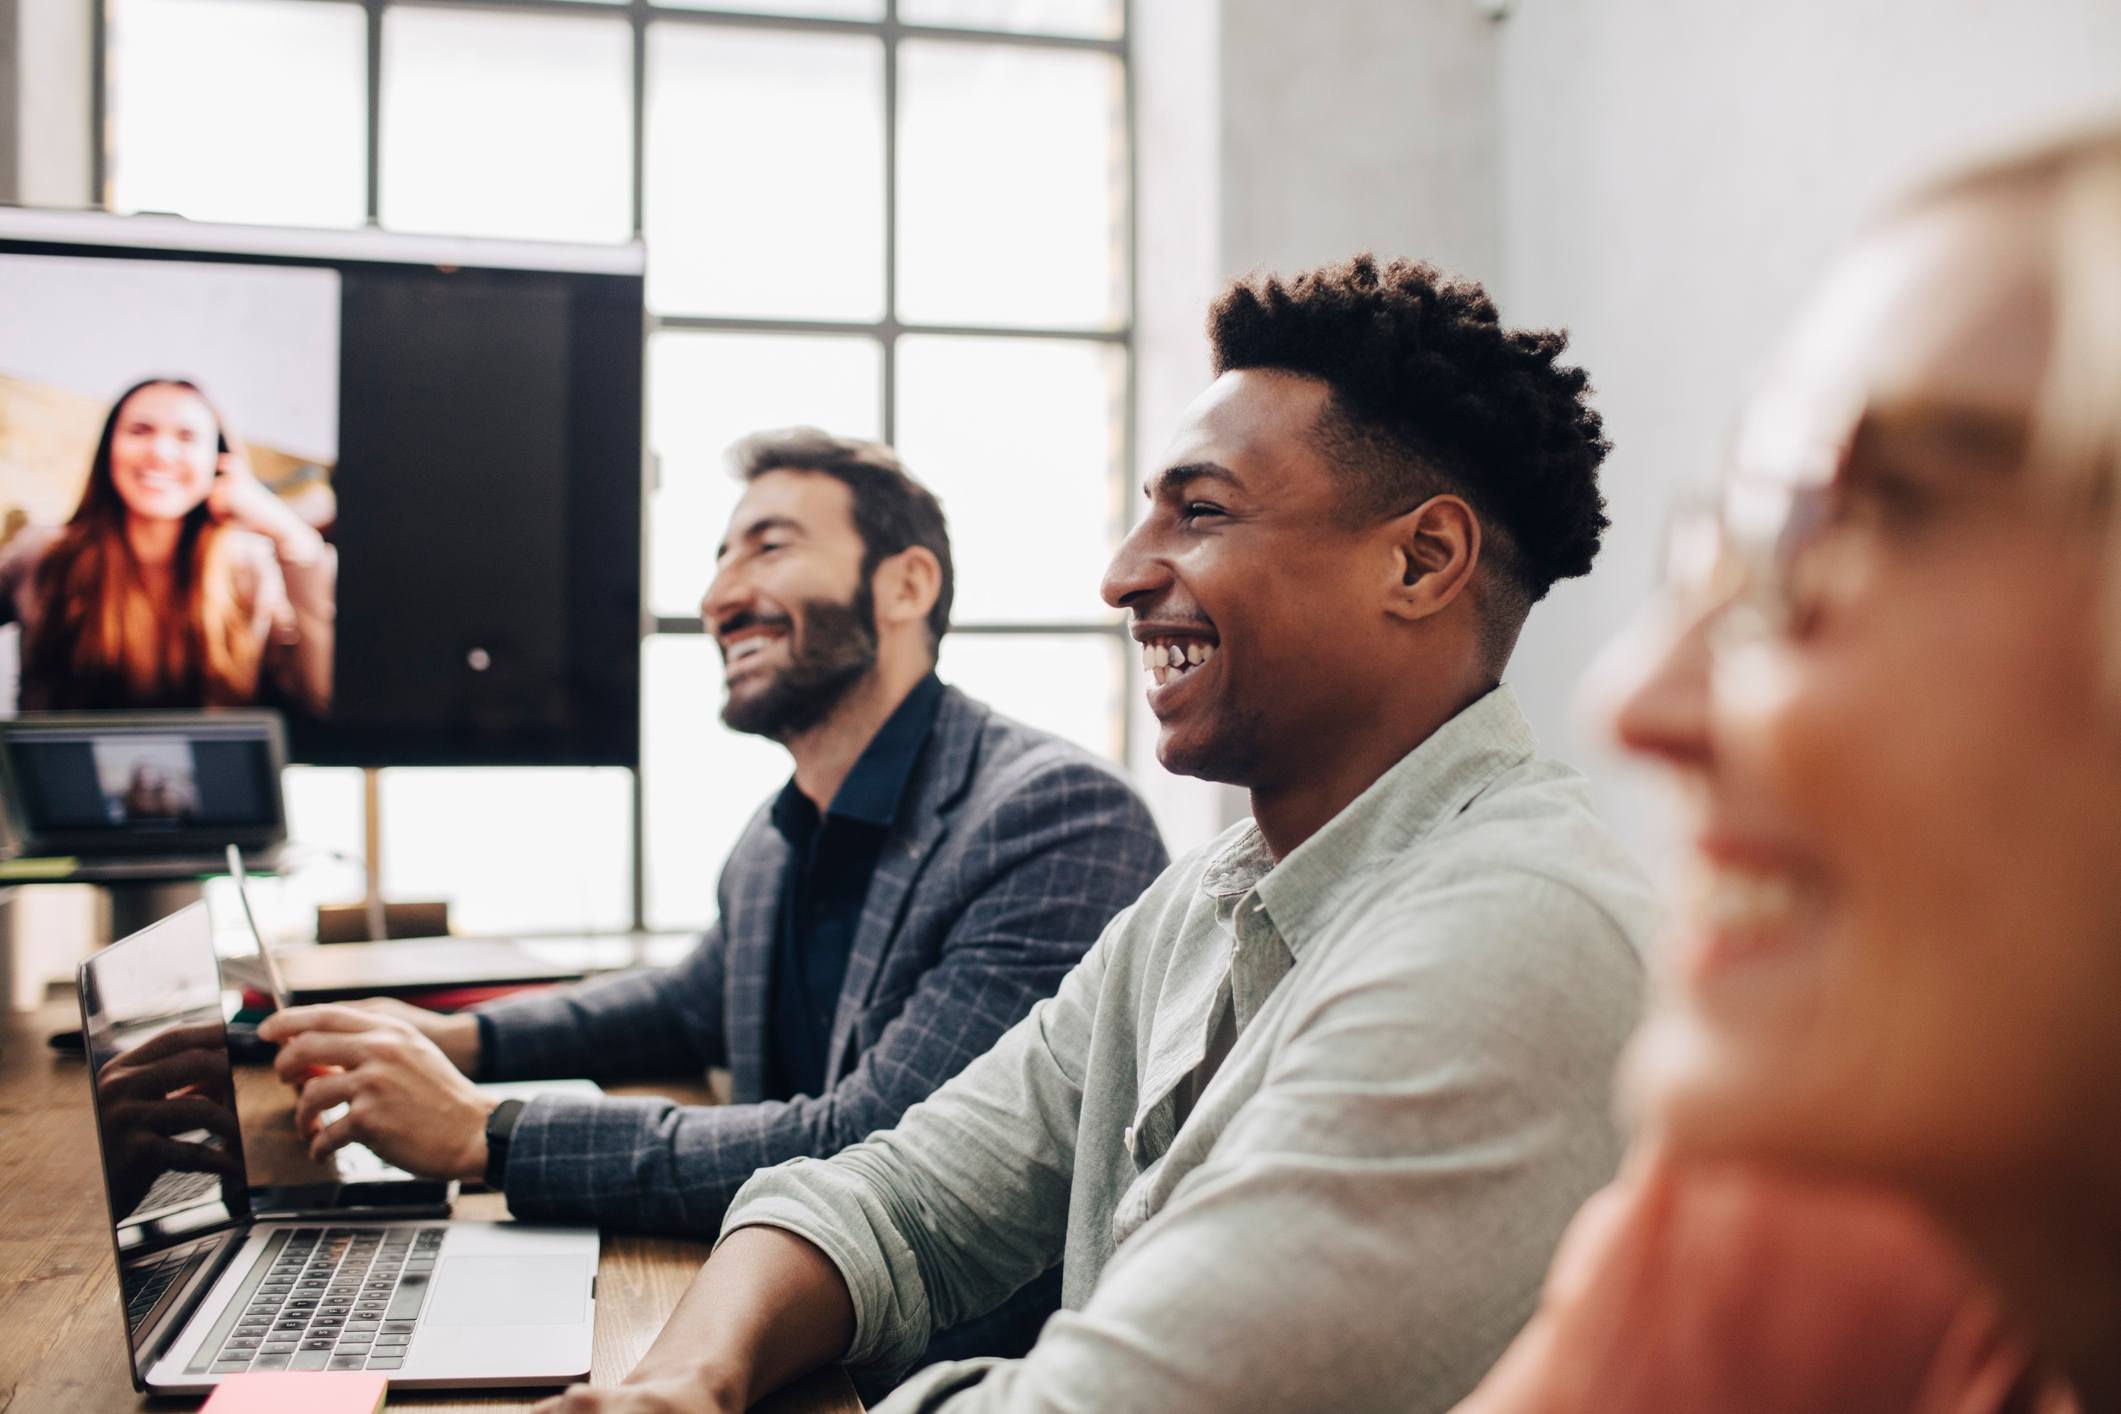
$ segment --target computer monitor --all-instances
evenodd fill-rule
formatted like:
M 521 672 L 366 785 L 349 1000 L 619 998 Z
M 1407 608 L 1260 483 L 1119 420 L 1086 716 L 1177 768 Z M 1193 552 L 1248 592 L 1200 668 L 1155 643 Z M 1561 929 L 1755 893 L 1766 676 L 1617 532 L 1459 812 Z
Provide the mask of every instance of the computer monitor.
M 212 870 L 230 843 L 251 854 L 272 850 L 287 837 L 280 775 L 285 753 L 280 721 L 272 712 L 45 714 L 0 721 L 0 787 L 10 834 L 20 854 L 87 858 L 196 858 Z
M 640 245 L 590 246 L 213 225 L 169 217 L 0 209 L 0 625 L 20 625 L 14 711 L 264 706 L 284 713 L 292 760 L 343 765 L 633 765 L 638 760 L 643 462 L 644 256 Z M 126 569 L 135 520 L 182 526 L 172 570 L 184 614 L 172 617 Z

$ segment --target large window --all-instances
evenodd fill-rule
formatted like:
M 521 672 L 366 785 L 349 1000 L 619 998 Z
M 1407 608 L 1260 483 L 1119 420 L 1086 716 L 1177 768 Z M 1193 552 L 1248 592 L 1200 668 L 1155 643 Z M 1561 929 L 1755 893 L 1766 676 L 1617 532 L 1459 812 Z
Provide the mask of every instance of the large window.
M 172 211 L 201 219 L 587 241 L 643 236 L 649 248 L 648 429 L 654 481 L 648 509 L 641 797 L 612 771 L 387 771 L 381 786 L 384 888 L 393 896 L 448 895 L 465 930 L 695 926 L 711 917 L 718 865 L 758 804 L 787 777 L 785 754 L 718 725 L 720 659 L 695 616 L 723 524 L 737 496 L 721 455 L 744 432 L 799 422 L 892 441 L 945 502 L 958 559 L 957 627 L 942 651 L 943 676 L 1015 715 L 1123 759 L 1129 647 L 1095 588 L 1125 523 L 1131 344 L 1128 79 L 1124 0 L 633 0 L 104 0 L 98 187 L 112 209 Z M 297 833 L 349 848 L 360 785 L 342 772 L 294 771 L 290 780 Z

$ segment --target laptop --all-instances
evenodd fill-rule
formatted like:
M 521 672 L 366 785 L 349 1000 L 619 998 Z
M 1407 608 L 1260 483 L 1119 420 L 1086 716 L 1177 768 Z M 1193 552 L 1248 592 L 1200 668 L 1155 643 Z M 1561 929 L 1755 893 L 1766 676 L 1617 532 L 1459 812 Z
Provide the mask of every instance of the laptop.
M 0 720 L 0 800 L 13 854 L 8 870 L 18 876 L 93 882 L 182 879 L 220 871 L 224 846 L 232 840 L 255 867 L 273 867 L 287 836 L 280 775 L 285 759 L 283 726 L 276 712 L 219 710 L 210 712 L 49 713 Z
M 252 1370 L 362 1370 L 384 1372 L 393 1388 L 560 1385 L 585 1378 L 590 1370 L 599 1239 L 595 1230 L 477 1221 L 266 1220 L 253 1211 L 208 912 L 200 902 L 97 953 L 80 966 L 78 983 L 95 1113 L 135 1387 L 158 1395 L 207 1392 L 226 1375 Z
M 449 994 L 446 1005 L 450 1009 L 521 987 L 579 980 L 585 973 L 577 961 L 552 962 L 514 940 L 502 938 L 440 937 L 291 947 L 278 951 L 277 963 L 284 984 L 293 1002 L 303 1004 L 393 996 L 445 1006 L 437 994 Z

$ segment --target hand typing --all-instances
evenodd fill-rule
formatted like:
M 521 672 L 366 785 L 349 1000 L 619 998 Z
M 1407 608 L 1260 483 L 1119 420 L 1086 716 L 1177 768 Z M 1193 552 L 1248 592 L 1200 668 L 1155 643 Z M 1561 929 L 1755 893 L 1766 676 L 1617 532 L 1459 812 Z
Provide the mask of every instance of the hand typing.
M 456 1067 L 467 1075 L 475 1074 L 479 1063 L 479 1028 L 475 1017 L 469 1013 L 443 1014 L 393 998 L 379 997 L 353 1001 L 347 1005 L 376 1015 L 404 1021 L 429 1038 Z
M 297 1131 L 309 1137 L 312 1157 L 321 1158 L 347 1143 L 362 1142 L 387 1161 L 423 1176 L 466 1179 L 480 1178 L 486 1165 L 485 1121 L 494 1106 L 418 1027 L 402 1016 L 357 1006 L 323 1005 L 279 1011 L 259 1025 L 259 1036 L 282 1046 L 274 1064 L 278 1075 L 299 1090 L 295 1116 Z M 319 1123 L 323 1113 L 342 1103 L 349 1109 L 330 1124 Z

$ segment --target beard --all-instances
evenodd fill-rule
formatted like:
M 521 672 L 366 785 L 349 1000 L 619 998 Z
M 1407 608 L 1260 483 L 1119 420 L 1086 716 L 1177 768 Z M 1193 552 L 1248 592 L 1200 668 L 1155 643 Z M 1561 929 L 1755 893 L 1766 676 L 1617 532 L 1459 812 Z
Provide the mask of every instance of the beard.
M 733 730 L 784 741 L 824 722 L 877 665 L 878 641 L 871 590 L 863 583 L 847 603 L 813 598 L 798 604 L 792 616 L 779 620 L 789 631 L 790 662 L 766 675 L 766 681 L 743 696 L 732 693 L 722 707 L 721 720 Z M 755 622 L 774 623 L 775 619 L 760 617 Z

